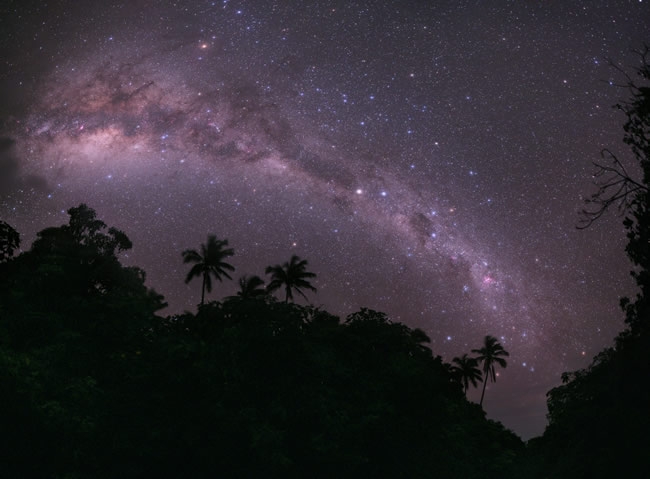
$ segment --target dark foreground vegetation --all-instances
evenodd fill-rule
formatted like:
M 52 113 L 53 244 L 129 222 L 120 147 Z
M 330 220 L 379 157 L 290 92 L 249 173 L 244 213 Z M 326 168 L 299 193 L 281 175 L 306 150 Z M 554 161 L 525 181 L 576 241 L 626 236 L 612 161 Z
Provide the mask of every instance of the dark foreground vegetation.
M 281 289 L 284 301 L 276 299 L 257 282 L 244 277 L 239 295 L 201 305 L 197 313 L 163 318 L 155 314 L 165 305 L 161 297 L 144 286 L 144 272 L 120 264 L 117 255 L 131 246 L 125 234 L 104 225 L 87 206 L 71 208 L 69 224 L 40 232 L 31 249 L 10 260 L 17 238 L 6 224 L 0 295 L 0 446 L 3 477 L 451 477 L 455 478 L 516 477 L 515 461 L 525 447 L 518 437 L 486 418 L 480 407 L 465 400 L 460 374 L 429 350 L 425 333 L 390 321 L 384 314 L 364 308 L 342 320 L 324 310 L 292 304 L 286 278 L 298 276 L 308 283 L 307 263 L 296 258 L 284 265 L 269 268 L 271 289 Z M 198 275 L 207 289 L 206 276 L 230 270 L 225 264 L 227 244 L 211 238 L 201 251 L 182 253 L 193 265 L 188 280 Z M 293 281 L 291 290 L 304 289 L 305 284 Z
M 602 162 L 596 164 L 597 191 L 588 201 L 582 216 L 582 227 L 588 227 L 609 209 L 618 209 L 623 215 L 628 241 L 626 252 L 633 265 L 632 275 L 639 289 L 635 297 L 621 299 L 621 306 L 625 314 L 625 329 L 617 336 L 614 346 L 599 353 L 588 368 L 562 375 L 562 385 L 548 392 L 549 424 L 542 438 L 529 441 L 530 477 L 551 478 L 577 478 L 648 477 L 650 473 L 650 58 L 650 50 L 646 47 L 639 54 L 642 66 L 631 77 L 620 71 L 626 79 L 624 86 L 630 95 L 629 100 L 616 106 L 626 116 L 624 141 L 631 150 L 633 161 L 626 161 L 610 150 L 604 150 Z

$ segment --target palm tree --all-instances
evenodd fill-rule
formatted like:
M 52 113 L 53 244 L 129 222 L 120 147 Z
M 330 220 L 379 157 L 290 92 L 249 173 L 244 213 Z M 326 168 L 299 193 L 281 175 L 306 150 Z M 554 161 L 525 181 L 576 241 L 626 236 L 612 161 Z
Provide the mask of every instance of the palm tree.
M 242 299 L 248 299 L 262 296 L 266 294 L 266 290 L 264 288 L 264 282 L 258 275 L 249 276 L 243 275 L 238 281 L 240 289 L 236 295 Z
M 483 402 L 486 386 L 489 379 L 496 383 L 495 363 L 504 368 L 507 366 L 507 361 L 502 356 L 508 357 L 509 354 L 498 341 L 495 337 L 488 335 L 484 339 L 484 346 L 480 349 L 473 349 L 472 352 L 480 355 L 475 359 L 482 364 L 483 372 L 485 376 L 483 389 L 480 402 L 481 407 Z
M 464 394 L 466 393 L 470 383 L 475 387 L 477 387 L 477 382 L 482 381 L 482 374 L 478 366 L 478 359 L 471 357 L 466 353 L 459 357 L 454 357 L 452 360 L 451 372 L 462 382 Z
M 221 282 L 223 277 L 233 279 L 226 271 L 234 271 L 235 267 L 223 260 L 235 254 L 233 248 L 225 248 L 229 245 L 227 240 L 218 240 L 215 235 L 209 235 L 207 244 L 201 244 L 201 253 L 191 249 L 185 250 L 182 254 L 184 263 L 195 263 L 187 275 L 185 282 L 187 284 L 195 277 L 202 277 L 203 281 L 202 286 L 201 305 L 204 304 L 205 291 L 211 292 L 212 286 L 212 275 Z
M 297 255 L 292 255 L 290 261 L 280 265 L 268 266 L 265 271 L 266 274 L 271 274 L 271 280 L 267 287 L 268 292 L 272 292 L 283 287 L 285 288 L 285 303 L 293 299 L 293 291 L 298 293 L 307 300 L 307 298 L 301 289 L 307 289 L 316 292 L 316 288 L 306 279 L 316 277 L 316 274 L 306 270 L 307 260 L 300 259 Z

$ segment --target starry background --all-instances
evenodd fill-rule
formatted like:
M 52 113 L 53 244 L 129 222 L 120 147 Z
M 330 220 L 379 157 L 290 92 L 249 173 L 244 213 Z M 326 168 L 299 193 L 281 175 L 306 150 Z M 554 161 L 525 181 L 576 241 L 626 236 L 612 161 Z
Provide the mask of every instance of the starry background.
M 342 316 L 363 306 L 387 312 L 391 318 L 424 330 L 431 338 L 433 351 L 448 360 L 479 346 L 485 334 L 497 335 L 512 357 L 486 395 L 486 411 L 525 438 L 541 434 L 545 424 L 545 391 L 559 384 L 561 372 L 585 366 L 623 327 L 617 298 L 634 291 L 624 250 L 625 238 L 620 219 L 611 214 L 586 231 L 575 230 L 583 197 L 591 192 L 592 163 L 604 146 L 622 152 L 622 116 L 610 107 L 628 94 L 615 84 L 623 80 L 606 59 L 631 68 L 637 61 L 629 51 L 647 41 L 648 1 L 301 1 L 29 1 L 3 2 L 0 18 L 0 217 L 20 231 L 26 249 L 40 229 L 67 222 L 66 209 L 85 201 L 108 224 L 124 230 L 135 244 L 123 261 L 146 269 L 148 283 L 168 299 L 167 315 L 195 309 L 200 297 L 199 281 L 185 286 L 181 250 L 198 247 L 210 233 L 229 240 L 235 251 L 236 276 L 257 273 L 296 254 L 308 259 L 319 291 L 312 302 Z M 212 300 L 235 292 L 235 282 L 217 284 Z

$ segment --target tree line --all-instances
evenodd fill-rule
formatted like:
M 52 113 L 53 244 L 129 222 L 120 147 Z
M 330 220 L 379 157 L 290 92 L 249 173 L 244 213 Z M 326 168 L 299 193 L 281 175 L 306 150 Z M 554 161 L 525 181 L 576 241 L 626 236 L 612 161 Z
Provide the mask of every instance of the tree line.
M 315 278 L 316 274 L 307 270 L 308 261 L 293 254 L 288 262 L 266 267 L 265 274 L 271 275 L 270 282 L 265 286 L 264 280 L 256 275 L 244 275 L 238 279 L 239 290 L 236 294 L 242 299 L 259 298 L 279 290 L 284 290 L 285 303 L 292 301 L 295 292 L 308 301 L 303 289 L 316 292 L 317 288 L 311 284 L 310 279 Z M 475 388 L 480 381 L 484 384 L 479 405 L 482 406 L 488 381 L 496 382 L 496 366 L 507 367 L 507 362 L 504 358 L 510 355 L 494 336 L 486 335 L 482 348 L 472 350 L 478 357 L 468 357 L 467 353 L 459 357 L 454 357 L 449 369 L 454 377 L 463 384 L 463 393 L 466 393 L 470 382 Z M 199 276 L 202 280 L 201 301 L 200 306 L 204 305 L 206 291 L 212 292 L 212 278 L 222 282 L 224 278 L 233 279 L 228 273 L 236 269 L 225 260 L 235 254 L 234 249 L 228 246 L 228 239 L 220 240 L 214 235 L 209 235 L 206 243 L 200 245 L 200 252 L 193 249 L 185 250 L 182 254 L 184 262 L 194 264 L 188 273 L 184 282 L 188 283 L 194 278 Z M 482 364 L 482 371 L 478 367 Z
M 319 307 L 296 304 L 293 300 L 316 290 L 308 262 L 294 255 L 287 262 L 266 267 L 268 283 L 258 276 L 241 276 L 237 293 L 214 302 L 206 298 L 215 281 L 232 279 L 234 268 L 228 261 L 235 253 L 226 240 L 209 235 L 206 243 L 180 253 L 189 268 L 185 281 L 201 281 L 201 301 L 197 312 L 163 317 L 158 313 L 166 304 L 163 297 L 146 286 L 143 269 L 123 266 L 118 258 L 133 246 L 127 235 L 98 219 L 94 210 L 83 204 L 69 210 L 69 223 L 40 231 L 30 248 L 16 256 L 21 238 L 7 223 L 0 223 L 0 452 L 4 477 L 257 477 L 444 477 L 452 478 L 517 477 L 523 443 L 515 434 L 487 418 L 481 406 L 467 401 L 461 373 L 430 350 L 427 334 L 390 320 L 386 314 L 364 307 L 342 319 Z M 486 347 L 475 350 L 487 378 L 505 354 L 493 337 L 487 337 Z
M 622 298 L 620 304 L 625 317 L 625 328 L 615 339 L 614 344 L 597 354 L 586 368 L 564 373 L 561 378 L 562 384 L 547 393 L 548 425 L 542 437 L 528 441 L 529 478 L 586 478 L 645 477 L 649 473 L 650 387 L 647 379 L 650 375 L 650 49 L 646 46 L 637 52 L 640 66 L 630 75 L 619 67 L 614 68 L 626 79 L 622 85 L 629 98 L 614 107 L 624 115 L 623 141 L 629 148 L 628 161 L 624 156 L 609 149 L 602 150 L 602 160 L 595 163 L 596 188 L 581 214 L 579 228 L 598 227 L 597 221 L 610 209 L 622 215 L 628 241 L 625 251 L 633 266 L 631 272 L 638 289 L 635 296 Z

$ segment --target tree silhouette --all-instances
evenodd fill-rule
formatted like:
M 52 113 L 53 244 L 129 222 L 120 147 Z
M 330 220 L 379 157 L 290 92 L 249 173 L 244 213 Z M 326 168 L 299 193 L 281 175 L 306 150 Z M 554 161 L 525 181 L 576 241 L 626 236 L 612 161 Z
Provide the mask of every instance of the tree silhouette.
M 498 341 L 495 337 L 488 335 L 484 337 L 484 344 L 482 348 L 478 349 L 473 349 L 472 352 L 480 355 L 475 359 L 481 363 L 484 375 L 484 384 L 480 402 L 481 407 L 482 405 L 487 383 L 490 379 L 494 382 L 496 382 L 495 364 L 504 368 L 507 367 L 507 361 L 503 357 L 508 357 L 509 354 Z
M 223 277 L 232 279 L 227 271 L 234 271 L 234 267 L 225 261 L 225 259 L 235 254 L 233 248 L 225 248 L 229 245 L 227 240 L 218 240 L 215 235 L 209 235 L 207 243 L 201 245 L 201 253 L 192 249 L 185 250 L 182 254 L 184 263 L 195 263 L 186 276 L 185 283 L 189 283 L 194 277 L 202 277 L 203 281 L 202 286 L 201 305 L 204 304 L 205 291 L 211 292 L 212 288 L 212 275 L 221 282 Z
M 240 295 L 207 304 L 196 312 L 163 318 L 154 313 L 164 306 L 163 298 L 145 286 L 144 270 L 120 264 L 118 254 L 131 246 L 125 234 L 104 224 L 91 209 L 83 205 L 70 209 L 70 223 L 40 231 L 30 249 L 0 266 L 0 450 L 12 451 L 2 457 L 3 477 L 94 477 L 100 469 L 105 477 L 169 476 L 172 470 L 194 477 L 369 477 L 429 477 L 434 470 L 439 478 L 532 477 L 515 471 L 516 458 L 525 450 L 522 442 L 499 424 L 486 419 L 478 406 L 465 400 L 442 358 L 432 353 L 426 333 L 392 320 L 384 313 L 364 308 L 344 320 L 319 308 L 271 300 L 247 301 L 240 298 L 266 294 L 261 277 L 245 276 L 239 279 Z M 224 262 L 233 251 L 213 237 L 197 252 L 185 254 L 199 275 L 214 273 L 201 265 L 215 259 L 221 277 L 232 274 Z M 312 289 L 306 262 L 297 257 L 279 267 L 293 288 Z
M 459 357 L 454 357 L 451 361 L 455 364 L 451 366 L 451 373 L 458 378 L 463 386 L 464 393 L 466 393 L 470 383 L 475 387 L 477 387 L 477 382 L 482 381 L 482 374 L 478 366 L 478 359 L 470 357 L 466 353 Z
M 243 299 L 249 299 L 259 297 L 265 295 L 266 291 L 264 287 L 264 282 L 259 276 L 255 275 L 249 276 L 245 275 L 238 279 L 239 289 L 238 293 L 237 291 L 237 296 Z
M 265 271 L 266 274 L 271 274 L 271 280 L 267 287 L 268 292 L 272 292 L 283 287 L 285 288 L 285 302 L 293 301 L 293 291 L 297 292 L 306 300 L 308 300 L 301 289 L 308 289 L 316 293 L 316 289 L 308 280 L 308 278 L 313 278 L 317 275 L 306 270 L 308 262 L 293 254 L 290 261 L 282 264 L 283 265 L 268 266 Z
M 0 263 L 7 261 L 12 257 L 14 252 L 20 246 L 20 238 L 19 234 L 15 229 L 5 222 L 0 220 Z
M 601 151 L 602 162 L 593 162 L 596 169 L 594 173 L 596 192 L 585 200 L 586 206 L 580 213 L 579 230 L 588 227 L 605 213 L 611 207 L 618 209 L 619 213 L 638 217 L 642 216 L 646 207 L 645 201 L 650 193 L 648 181 L 650 173 L 650 137 L 648 133 L 650 126 L 650 87 L 646 84 L 650 79 L 650 47 L 646 44 L 643 49 L 634 51 L 640 58 L 641 66 L 635 70 L 641 79 L 641 83 L 634 79 L 620 67 L 611 62 L 611 66 L 625 77 L 625 83 L 620 86 L 629 91 L 631 99 L 617 104 L 616 108 L 626 115 L 624 142 L 629 145 L 641 171 L 640 176 L 637 169 L 628 170 L 616 154 L 608 149 Z M 630 224 L 625 225 L 629 231 L 636 220 L 630 220 Z
M 646 46 L 638 52 L 641 62 L 634 77 L 614 65 L 626 80 L 622 86 L 627 89 L 628 98 L 615 106 L 625 115 L 623 142 L 631 149 L 629 167 L 625 167 L 623 157 L 606 150 L 604 155 L 607 162 L 596 164 L 596 192 L 588 200 L 579 227 L 588 227 L 609 209 L 616 208 L 624 218 L 623 223 L 627 237 L 626 252 L 633 265 L 631 273 L 639 289 L 633 297 L 622 298 L 620 303 L 625 313 L 626 328 L 616 337 L 614 346 L 601 351 L 587 368 L 562 374 L 562 384 L 547 393 L 548 416 L 549 424 L 536 448 L 535 455 L 543 459 L 543 470 L 538 477 L 641 477 L 647 475 L 648 430 L 650 426 L 650 382 L 639 379 L 650 377 L 650 214 L 650 47 Z

